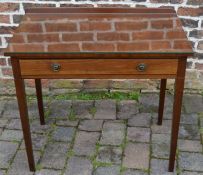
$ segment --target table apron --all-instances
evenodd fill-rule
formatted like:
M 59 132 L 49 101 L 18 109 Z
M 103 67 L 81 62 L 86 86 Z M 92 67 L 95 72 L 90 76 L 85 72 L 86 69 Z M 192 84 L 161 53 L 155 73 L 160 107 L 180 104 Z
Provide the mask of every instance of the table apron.
M 163 59 L 165 60 L 157 59 L 107 59 L 67 59 L 69 60 L 61 59 L 54 59 L 45 60 L 32 59 L 28 60 L 19 60 L 21 73 L 21 78 L 62 78 L 75 79 L 88 78 L 93 79 L 97 78 L 102 79 L 121 79 L 150 78 L 160 79 L 161 78 L 175 78 L 177 71 L 178 59 Z

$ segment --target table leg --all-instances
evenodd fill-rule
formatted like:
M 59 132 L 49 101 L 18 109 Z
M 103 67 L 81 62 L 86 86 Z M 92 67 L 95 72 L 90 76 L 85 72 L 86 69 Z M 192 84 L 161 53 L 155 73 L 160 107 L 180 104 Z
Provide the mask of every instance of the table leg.
M 165 96 L 166 87 L 167 79 L 161 79 L 160 90 L 159 104 L 158 119 L 158 123 L 156 124 L 161 125 L 162 125 L 163 115 L 164 108 Z
M 184 84 L 186 65 L 186 59 L 181 59 L 183 60 L 179 60 L 178 65 L 177 75 L 175 83 L 174 95 L 173 114 L 172 123 L 171 142 L 170 149 L 169 168 L 169 172 L 173 172 L 174 168 L 175 162 L 176 153 L 178 136 L 180 119 L 181 114 L 182 100 L 184 88 Z
M 45 123 L 44 114 L 43 103 L 42 92 L 41 79 L 35 79 L 36 92 L 37 96 L 38 108 L 39 112 L 40 120 L 41 125 L 44 125 Z
M 16 59 L 12 59 L 11 61 L 13 69 L 14 79 L 16 89 L 16 93 L 19 109 L 20 116 L 22 127 L 25 144 L 28 160 L 30 171 L 35 171 L 35 165 L 33 153 L 31 136 L 30 129 L 28 113 L 27 107 L 25 90 L 24 81 L 20 76 L 20 72 L 19 61 Z

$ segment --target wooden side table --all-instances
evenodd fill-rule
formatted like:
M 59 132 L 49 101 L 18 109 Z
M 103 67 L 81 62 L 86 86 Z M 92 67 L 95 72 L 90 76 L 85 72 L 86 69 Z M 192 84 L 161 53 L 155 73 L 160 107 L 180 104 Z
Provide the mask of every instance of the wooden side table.
M 20 26 L 15 31 L 5 55 L 10 56 L 12 65 L 21 120 L 28 159 L 30 170 L 35 172 L 35 166 L 32 147 L 24 83 L 24 79 L 35 79 L 38 104 L 41 124 L 45 124 L 42 98 L 41 83 L 41 79 L 57 79 L 62 78 L 73 79 L 134 79 L 138 78 L 157 79 L 161 79 L 160 101 L 159 104 L 158 125 L 162 125 L 166 84 L 168 78 L 175 78 L 175 91 L 173 111 L 171 142 L 169 164 L 169 171 L 173 171 L 174 167 L 179 127 L 186 66 L 187 57 L 193 54 L 191 47 L 181 26 L 181 23 L 173 9 L 133 8 L 34 8 L 32 9 L 27 9 L 26 14 L 23 18 Z

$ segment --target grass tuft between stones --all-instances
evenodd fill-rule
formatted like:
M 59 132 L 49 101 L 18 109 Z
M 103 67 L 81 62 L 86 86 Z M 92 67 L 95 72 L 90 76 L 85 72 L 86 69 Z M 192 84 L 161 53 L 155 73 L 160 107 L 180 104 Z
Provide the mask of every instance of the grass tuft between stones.
M 134 100 L 138 101 L 140 94 L 138 91 L 132 91 L 130 92 L 78 92 L 62 94 L 58 95 L 50 96 L 44 96 L 44 99 L 50 100 L 51 99 L 62 100 L 96 100 L 107 99 L 124 100 Z M 36 99 L 36 97 L 34 96 L 29 96 L 27 97 L 29 101 L 32 100 Z

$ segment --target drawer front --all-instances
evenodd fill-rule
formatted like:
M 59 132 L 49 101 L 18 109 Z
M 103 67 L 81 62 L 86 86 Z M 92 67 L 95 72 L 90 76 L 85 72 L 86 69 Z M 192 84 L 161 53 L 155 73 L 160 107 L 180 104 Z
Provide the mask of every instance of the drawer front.
M 51 60 L 36 60 L 20 60 L 21 74 L 23 76 L 49 76 L 69 75 L 67 76 L 74 75 L 88 75 L 128 75 L 164 75 L 175 75 L 177 71 L 178 60 L 174 59 L 163 59 L 165 60 L 157 59 L 112 59 L 77 59 L 57 60 L 59 59 Z

